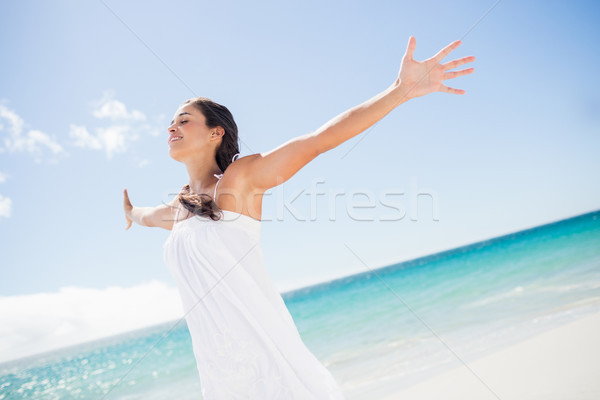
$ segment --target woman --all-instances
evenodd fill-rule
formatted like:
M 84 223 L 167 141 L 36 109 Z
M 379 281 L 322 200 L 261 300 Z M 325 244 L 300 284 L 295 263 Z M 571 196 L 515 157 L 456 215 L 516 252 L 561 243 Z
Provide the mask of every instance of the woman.
M 412 58 L 417 41 L 411 36 L 396 80 L 383 92 L 331 120 L 316 131 L 293 139 L 269 152 L 254 154 L 239 158 L 237 127 L 231 114 L 227 108 L 202 97 L 188 100 L 179 107 L 168 129 L 169 156 L 186 165 L 190 181 L 169 204 L 156 207 L 133 207 L 124 188 L 124 205 L 128 230 L 133 220 L 140 225 L 161 227 L 172 231 L 164 246 L 164 260 L 176 281 L 184 308 L 184 314 L 191 336 L 204 399 L 343 399 L 344 395 L 332 376 L 303 343 L 292 318 L 264 266 L 259 236 L 263 192 L 286 181 L 314 158 L 364 131 L 404 101 L 438 91 L 459 94 L 466 92 L 444 86 L 441 81 L 472 73 L 474 68 L 453 72 L 446 71 L 475 60 L 472 56 L 441 64 L 441 60 L 461 43 L 456 40 L 429 59 L 419 63 Z

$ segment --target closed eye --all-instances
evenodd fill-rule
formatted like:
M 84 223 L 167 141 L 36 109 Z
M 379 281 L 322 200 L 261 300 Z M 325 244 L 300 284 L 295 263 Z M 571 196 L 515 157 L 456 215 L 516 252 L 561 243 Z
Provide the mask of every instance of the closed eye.
M 189 121 L 185 120 L 184 120 L 179 122 L 182 124 L 183 124 Z M 170 127 L 170 126 L 166 129 L 168 130 Z

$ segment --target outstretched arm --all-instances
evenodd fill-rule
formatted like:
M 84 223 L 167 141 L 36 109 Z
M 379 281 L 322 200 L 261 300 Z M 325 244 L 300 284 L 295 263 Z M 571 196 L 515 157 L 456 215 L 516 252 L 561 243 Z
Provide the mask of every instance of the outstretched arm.
M 261 190 L 267 190 L 286 181 L 305 165 L 319 155 L 337 146 L 364 131 L 381 119 L 396 107 L 412 98 L 423 96 L 429 93 L 439 91 L 456 94 L 465 94 L 464 90 L 456 89 L 445 86 L 441 81 L 472 73 L 474 68 L 451 72 L 445 72 L 476 59 L 472 56 L 463 58 L 442 64 L 439 62 L 462 42 L 456 41 L 448 45 L 431 58 L 421 62 L 414 60 L 413 56 L 417 41 L 411 35 L 397 79 L 385 90 L 368 100 L 338 115 L 313 132 L 295 138 L 268 152 L 255 155 L 247 159 L 246 178 L 252 187 Z
M 320 153 L 331 149 L 369 128 L 395 108 L 410 99 L 438 91 L 456 94 L 465 94 L 464 90 L 456 89 L 445 86 L 442 81 L 474 72 L 474 68 L 453 72 L 444 72 L 474 60 L 476 57 L 470 56 L 440 65 L 441 60 L 461 44 L 460 40 L 450 44 L 429 59 L 422 62 L 415 61 L 413 56 L 416 45 L 416 39 L 411 36 L 396 81 L 384 91 L 363 103 L 334 118 L 315 132 Z
M 171 211 L 177 201 L 177 197 L 176 197 L 166 204 L 162 204 L 156 207 L 134 207 L 129 199 L 126 187 L 123 191 L 124 197 L 124 210 L 126 222 L 126 231 L 130 228 L 133 222 L 137 223 L 138 225 L 150 227 L 159 227 L 164 229 L 171 230 L 174 222 Z

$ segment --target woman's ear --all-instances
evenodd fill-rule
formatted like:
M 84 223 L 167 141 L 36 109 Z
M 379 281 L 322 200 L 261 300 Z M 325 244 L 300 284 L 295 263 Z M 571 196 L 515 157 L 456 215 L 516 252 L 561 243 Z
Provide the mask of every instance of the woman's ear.
M 216 138 L 221 137 L 223 136 L 225 132 L 223 128 L 221 127 L 217 127 L 211 134 L 211 138 Z

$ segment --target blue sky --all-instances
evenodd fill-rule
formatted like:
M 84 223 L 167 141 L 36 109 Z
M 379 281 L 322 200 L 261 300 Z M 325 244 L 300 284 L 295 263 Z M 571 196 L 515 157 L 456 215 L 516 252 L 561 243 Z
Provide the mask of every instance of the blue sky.
M 448 86 L 466 90 L 466 95 L 435 93 L 405 102 L 369 130 L 312 161 L 284 185 L 270 190 L 263 203 L 262 244 L 269 273 L 281 290 L 352 274 L 600 209 L 600 125 L 598 24 L 600 6 L 593 2 L 399 2 L 239 2 L 125 2 L 108 1 L 4 2 L 0 7 L 0 73 L 0 305 L 5 321 L 21 333 L 40 328 L 30 324 L 42 304 L 62 311 L 46 327 L 67 342 L 77 340 L 76 334 L 83 297 L 91 304 L 106 303 L 103 313 L 124 308 L 110 294 L 115 288 L 152 297 L 154 284 L 174 296 L 174 283 L 162 259 L 162 246 L 170 231 L 134 226 L 126 232 L 122 206 L 122 189 L 127 187 L 134 206 L 154 206 L 171 199 L 188 179 L 185 167 L 168 157 L 166 128 L 179 104 L 192 96 L 206 96 L 230 108 L 240 129 L 242 156 L 269 150 L 294 137 L 315 130 L 335 116 L 383 91 L 396 77 L 410 34 L 416 37 L 415 59 L 426 60 L 457 38 L 463 41 L 443 62 L 474 54 L 474 74 L 445 81 Z M 312 207 L 310 193 L 317 187 L 322 193 Z M 386 206 L 381 199 L 387 199 L 406 214 Z M 294 207 L 295 214 L 283 208 L 282 198 Z M 97 322 L 87 322 L 89 332 L 98 331 Z M 0 348 L 16 344 L 3 336 Z M 176 301 L 172 301 L 171 315 L 178 313 Z M 135 322 L 142 325 L 155 321 L 150 318 Z M 70 325 L 58 320 L 72 316 Z M 395 214 L 396 221 L 380 221 Z M 343 192 L 331 203 L 334 191 Z

